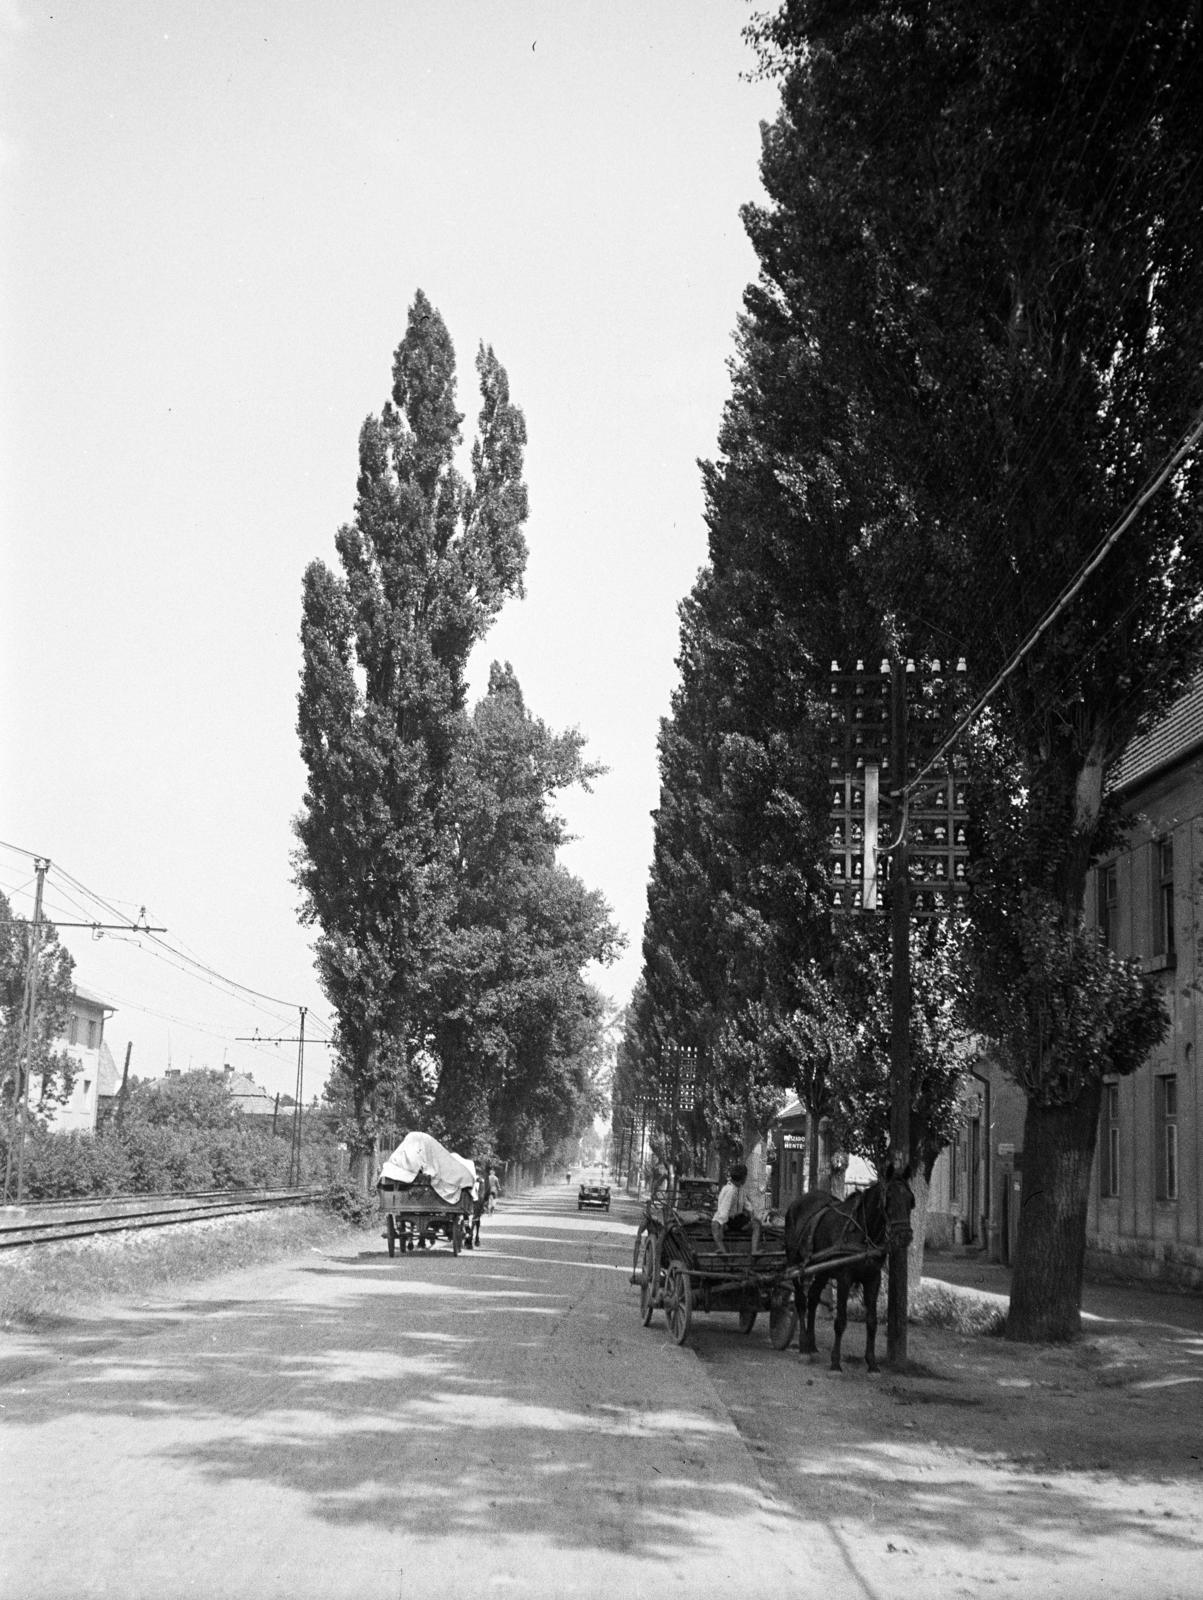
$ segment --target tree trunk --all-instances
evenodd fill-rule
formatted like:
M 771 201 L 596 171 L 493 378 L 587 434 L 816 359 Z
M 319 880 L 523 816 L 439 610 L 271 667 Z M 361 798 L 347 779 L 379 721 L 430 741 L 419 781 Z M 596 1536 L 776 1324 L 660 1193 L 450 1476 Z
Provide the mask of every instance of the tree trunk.
M 1025 1120 L 1019 1238 L 1006 1331 L 1007 1339 L 1030 1342 L 1068 1341 L 1079 1336 L 1088 1200 L 1101 1100 L 1101 1081 L 1091 1081 L 1071 1106 L 1045 1107 L 1029 1099 Z
M 930 1186 L 921 1168 L 911 1170 L 910 1185 L 916 1203 L 911 1215 L 912 1229 L 912 1242 L 908 1249 L 908 1285 L 917 1286 L 922 1279 L 924 1262 L 926 1223 L 930 1191 Z

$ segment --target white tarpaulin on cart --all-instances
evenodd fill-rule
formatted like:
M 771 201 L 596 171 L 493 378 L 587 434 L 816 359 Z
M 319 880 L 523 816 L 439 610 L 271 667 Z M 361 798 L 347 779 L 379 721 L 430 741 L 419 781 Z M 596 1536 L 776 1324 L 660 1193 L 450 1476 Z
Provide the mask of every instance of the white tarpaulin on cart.
M 381 1178 L 409 1184 L 415 1182 L 419 1176 L 426 1175 L 438 1196 L 449 1204 L 459 1200 L 462 1189 L 474 1187 L 476 1175 L 473 1163 L 447 1150 L 429 1134 L 415 1131 L 408 1134 L 382 1167 Z

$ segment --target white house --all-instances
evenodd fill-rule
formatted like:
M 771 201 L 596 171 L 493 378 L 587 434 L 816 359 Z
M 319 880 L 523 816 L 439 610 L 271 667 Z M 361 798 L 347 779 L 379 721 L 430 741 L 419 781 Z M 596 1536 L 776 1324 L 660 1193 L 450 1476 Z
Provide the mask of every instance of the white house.
M 70 1100 L 49 1112 L 48 1123 L 55 1131 L 95 1131 L 99 1096 L 115 1092 L 117 1069 L 104 1038 L 105 1020 L 116 1009 L 101 997 L 77 983 L 73 985 L 72 1005 L 66 1035 L 55 1041 L 55 1051 L 65 1051 L 73 1062 L 76 1076 Z

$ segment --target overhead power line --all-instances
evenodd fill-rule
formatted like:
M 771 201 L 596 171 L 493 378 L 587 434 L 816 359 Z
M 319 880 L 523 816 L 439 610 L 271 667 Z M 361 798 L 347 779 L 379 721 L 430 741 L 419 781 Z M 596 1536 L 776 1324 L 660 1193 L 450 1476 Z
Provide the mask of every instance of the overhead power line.
M 1042 636 L 1075 597 L 1118 540 L 1129 528 L 1146 505 L 1183 463 L 1203 436 L 1203 410 L 1201 406 L 1177 445 L 1146 482 L 1073 578 L 1026 636 L 975 703 L 960 719 L 929 760 L 896 792 L 901 798 L 909 795 L 953 747 Z
M 176 958 L 166 963 L 188 974 L 199 976 L 212 985 L 219 984 L 238 994 L 295 1012 L 301 1009 L 300 1003 L 268 994 L 227 976 L 205 962 L 156 936 L 166 929 L 149 926 L 145 921 L 146 908 L 141 906 L 141 920 L 126 917 L 110 902 L 59 865 L 56 872 L 65 882 L 109 915 L 122 920 L 110 924 L 97 921 L 66 922 L 54 919 L 54 926 L 101 929 L 146 936 L 148 953 L 155 954 L 159 959 Z M 0 839 L 0 847 L 36 859 L 34 853 Z M 330 1032 L 328 1023 L 312 1018 L 325 1034 Z M 84 907 L 76 906 L 83 913 Z

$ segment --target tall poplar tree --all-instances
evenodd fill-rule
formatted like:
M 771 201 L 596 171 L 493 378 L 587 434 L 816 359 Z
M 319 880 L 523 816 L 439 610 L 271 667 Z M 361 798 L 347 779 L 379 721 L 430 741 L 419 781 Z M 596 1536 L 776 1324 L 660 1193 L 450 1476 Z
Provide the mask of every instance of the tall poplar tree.
M 468 479 L 456 467 L 463 418 L 456 405 L 455 357 L 445 324 L 420 290 L 394 358 L 391 400 L 360 429 L 356 515 L 337 532 L 338 572 L 316 560 L 305 573 L 301 636 L 304 655 L 297 727 L 308 779 L 297 828 L 295 867 L 305 921 L 317 927 L 316 955 L 321 983 L 337 1015 L 338 1064 L 335 1080 L 344 1100 L 344 1129 L 362 1168 L 417 1072 L 422 1043 L 422 993 L 451 908 L 455 821 L 452 779 L 464 715 L 467 658 L 508 596 L 521 593 L 528 497 L 523 479 L 524 418 L 510 400 L 507 376 L 491 350 L 482 346 L 476 359 L 482 402 Z
M 572 787 L 588 788 L 604 769 L 584 759 L 584 737 L 575 729 L 556 734 L 528 711 L 512 667 L 493 663 L 487 693 L 472 710 L 461 751 L 453 880 L 454 907 L 434 968 L 428 1042 L 439 1075 L 432 1103 L 432 1126 L 460 1149 L 516 1160 L 538 1159 L 565 1135 L 582 1131 L 597 1108 L 593 1082 L 600 1061 L 603 999 L 582 976 L 588 963 L 611 961 L 621 942 L 604 902 L 556 859 L 569 835 L 554 806 L 558 795 Z
M 818 475 L 861 502 L 847 557 L 908 636 L 967 661 L 973 690 L 995 692 L 973 747 L 975 892 L 971 903 L 980 999 L 1027 1099 L 1020 1243 L 1008 1333 L 1022 1339 L 1068 1338 L 1078 1331 L 1089 1182 L 1104 1073 L 1135 1071 L 1165 1023 L 1151 985 L 1100 947 L 1083 922 L 1089 868 L 1116 839 L 1117 811 L 1105 788 L 1108 768 L 1179 690 L 1200 660 L 1199 594 L 1203 584 L 1197 465 L 1181 470 L 1064 606 L 1060 601 L 1192 422 L 1202 401 L 1203 263 L 1198 221 L 1203 200 L 1203 37 L 1194 0 L 1139 7 L 1072 0 L 789 0 L 753 30 L 782 89 L 781 114 L 765 134 L 762 173 L 770 202 L 745 214 L 762 273 L 749 295 L 745 374 L 766 515 L 783 526 L 796 517 Z M 827 405 L 799 409 L 799 375 L 811 397 L 816 373 Z

